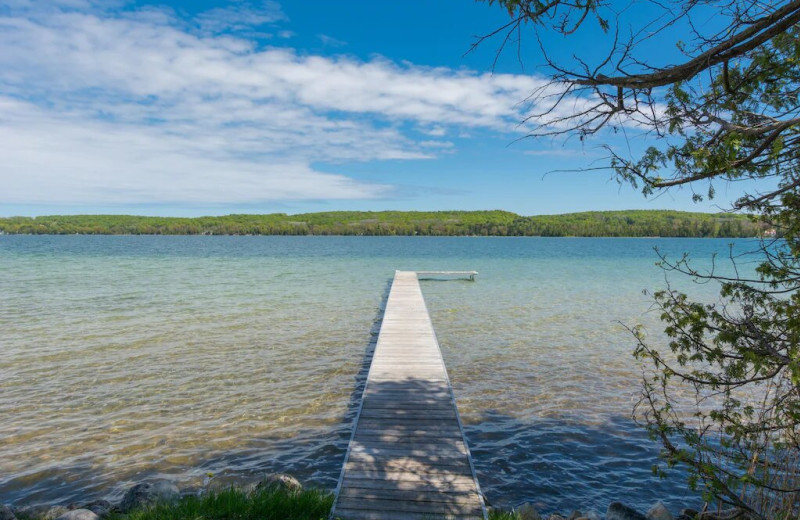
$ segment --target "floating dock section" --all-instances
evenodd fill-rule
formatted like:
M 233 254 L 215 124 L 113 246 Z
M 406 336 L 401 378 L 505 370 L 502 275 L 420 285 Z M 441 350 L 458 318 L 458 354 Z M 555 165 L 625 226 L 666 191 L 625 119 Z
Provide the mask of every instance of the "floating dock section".
M 392 284 L 362 399 L 337 490 L 331 517 L 345 520 L 442 519 L 487 519 L 486 511 L 439 346 L 422 294 L 416 272 L 397 271 Z

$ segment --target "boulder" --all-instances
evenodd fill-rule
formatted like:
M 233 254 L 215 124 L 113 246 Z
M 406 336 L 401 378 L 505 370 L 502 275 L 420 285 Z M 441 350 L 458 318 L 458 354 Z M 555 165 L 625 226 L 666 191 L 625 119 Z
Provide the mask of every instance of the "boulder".
M 674 520 L 673 516 L 663 503 L 661 501 L 657 501 L 647 512 L 646 517 L 649 520 Z
M 581 512 L 577 510 L 573 510 L 567 520 L 576 520 L 584 516 Z
M 692 519 L 696 518 L 699 513 L 697 510 L 689 508 L 685 508 L 680 511 L 680 516 L 684 516 L 689 518 Z
M 27 519 L 36 520 L 43 519 L 45 515 L 50 508 L 50 505 L 43 505 L 31 505 L 14 508 L 12 511 L 14 514 Z
M 619 502 L 612 502 L 608 507 L 606 514 L 606 520 L 647 520 L 647 517 L 633 509 Z
M 74 509 L 70 510 L 56 518 L 56 520 L 99 520 L 100 517 L 92 511 L 87 509 Z
M 0 504 L 0 520 L 17 520 L 15 515 L 13 511 L 8 507 L 6 505 Z
M 161 480 L 160 481 L 148 482 L 138 484 L 129 489 L 125 494 L 119 506 L 120 512 L 126 514 L 136 509 L 143 508 L 148 508 L 160 502 L 171 502 L 176 501 L 181 497 L 178 489 L 171 481 Z
M 295 478 L 287 474 L 272 474 L 263 478 L 256 486 L 257 490 L 267 489 L 268 490 L 282 490 L 291 493 L 302 491 L 302 484 Z
M 65 506 L 53 506 L 48 508 L 40 518 L 43 520 L 54 520 L 65 513 L 69 511 Z
M 104 517 L 109 515 L 113 509 L 113 505 L 109 501 L 103 500 L 95 500 L 84 505 L 81 509 L 86 509 L 91 511 L 100 517 Z
M 547 520 L 565 520 L 567 519 L 558 514 L 551 514 L 548 518 Z
M 517 517 L 520 520 L 542 520 L 541 516 L 535 508 L 530 503 L 526 503 L 516 509 Z
M 250 493 L 256 489 L 258 485 L 263 479 L 259 476 L 228 474 L 221 474 L 213 477 L 208 483 L 206 488 L 211 491 L 224 491 L 233 488 L 241 490 L 245 492 Z
M 743 511 L 737 508 L 732 508 L 720 511 L 706 511 L 696 516 L 701 520 L 736 520 L 734 519 L 743 520 L 750 517 Z

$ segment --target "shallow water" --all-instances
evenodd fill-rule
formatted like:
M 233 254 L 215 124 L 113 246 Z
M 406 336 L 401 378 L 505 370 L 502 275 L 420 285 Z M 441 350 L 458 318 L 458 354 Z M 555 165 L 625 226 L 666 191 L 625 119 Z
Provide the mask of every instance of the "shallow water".
M 362 364 L 376 333 L 381 305 L 394 270 L 479 270 L 478 281 L 421 282 L 451 378 L 483 491 L 494 505 L 511 506 L 530 500 L 544 510 L 603 509 L 615 498 L 644 509 L 659 498 L 674 508 L 697 504 L 699 498 L 685 491 L 684 477 L 675 471 L 661 481 L 650 472 L 659 450 L 629 418 L 642 372 L 631 356 L 634 341 L 622 325 L 644 324 L 656 339 L 660 324 L 642 290 L 665 286 L 654 246 L 674 257 L 687 250 L 705 266 L 714 252 L 727 256 L 730 240 L 411 237 L 180 237 L 0 236 L 0 501 L 21 504 L 119 497 L 130 484 L 152 476 L 172 478 L 183 486 L 202 486 L 209 474 L 287 471 L 317 486 L 334 489 L 349 436 Z M 679 277 L 672 278 L 704 298 L 714 298 L 713 286 L 689 286 Z M 736 252 L 753 249 L 753 241 L 737 241 Z

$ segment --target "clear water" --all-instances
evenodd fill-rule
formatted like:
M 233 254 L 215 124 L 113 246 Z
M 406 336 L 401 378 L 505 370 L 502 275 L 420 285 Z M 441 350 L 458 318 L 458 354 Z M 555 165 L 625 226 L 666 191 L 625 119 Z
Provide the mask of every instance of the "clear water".
M 529 500 L 544 510 L 603 509 L 618 499 L 643 509 L 659 498 L 675 508 L 699 503 L 678 471 L 661 481 L 650 472 L 659 450 L 630 419 L 642 371 L 631 356 L 634 341 L 621 324 L 643 323 L 657 339 L 658 320 L 642 290 L 665 286 L 654 246 L 674 257 L 687 250 L 705 266 L 714 252 L 727 256 L 729 240 L 410 237 L 178 237 L 0 236 L 0 502 L 23 504 L 117 498 L 133 483 L 153 476 L 172 478 L 184 487 L 202 486 L 209 473 L 245 474 L 283 470 L 320 487 L 334 489 L 348 440 L 365 357 L 376 334 L 381 305 L 394 270 L 479 270 L 478 281 L 421 282 L 453 384 L 483 490 L 492 504 L 510 507 Z M 715 296 L 713 286 L 686 286 L 705 299 Z M 753 242 L 738 241 L 736 251 L 752 250 Z

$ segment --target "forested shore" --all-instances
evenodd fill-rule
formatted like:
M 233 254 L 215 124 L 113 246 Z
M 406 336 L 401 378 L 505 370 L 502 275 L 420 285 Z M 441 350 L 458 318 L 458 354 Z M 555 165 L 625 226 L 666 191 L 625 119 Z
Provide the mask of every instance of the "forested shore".
M 337 211 L 290 215 L 282 213 L 268 214 L 243 214 L 190 218 L 117 215 L 76 215 L 0 218 L 0 233 L 11 234 L 186 235 L 367 235 L 378 236 L 401 235 L 444 236 L 542 236 L 559 237 L 570 236 L 593 237 L 755 237 L 771 232 L 762 224 L 745 215 L 720 213 L 714 214 L 658 210 L 642 210 L 587 212 L 556 215 L 522 216 L 510 212 L 496 211 L 448 211 L 424 212 L 408 211 L 354 212 Z

